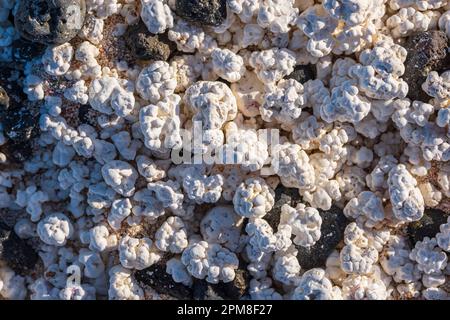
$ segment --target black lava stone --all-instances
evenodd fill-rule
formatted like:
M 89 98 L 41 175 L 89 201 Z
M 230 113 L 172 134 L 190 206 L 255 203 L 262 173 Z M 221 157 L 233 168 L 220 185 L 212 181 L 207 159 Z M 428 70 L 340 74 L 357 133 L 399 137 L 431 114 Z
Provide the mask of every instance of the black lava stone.
M 83 25 L 86 11 L 85 0 L 20 0 L 15 18 L 15 25 L 21 36 L 26 39 L 33 42 L 38 42 L 44 44 L 60 44 L 68 41 L 75 37 Z
M 176 0 L 175 7 L 176 14 L 185 19 L 189 21 L 196 22 L 206 25 L 219 26 L 226 18 L 226 0 Z
M 408 84 L 409 88 L 408 97 L 412 100 L 418 100 L 427 102 L 431 98 L 422 89 L 422 85 L 430 71 L 440 71 L 447 63 L 448 59 L 447 55 L 448 41 L 446 34 L 441 31 L 433 31 L 420 32 L 412 35 L 408 38 L 404 46 L 406 49 L 408 54 L 405 62 L 405 72 L 403 76 L 404 81 Z

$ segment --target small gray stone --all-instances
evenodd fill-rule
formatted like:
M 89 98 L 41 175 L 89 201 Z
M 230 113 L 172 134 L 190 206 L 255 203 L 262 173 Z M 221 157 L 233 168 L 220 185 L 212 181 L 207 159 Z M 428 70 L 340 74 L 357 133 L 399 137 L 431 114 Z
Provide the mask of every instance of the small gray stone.
M 189 21 L 196 22 L 206 25 L 219 26 L 226 18 L 227 13 L 226 10 L 226 0 L 176 0 L 175 6 L 176 14 L 185 19 Z
M 441 210 L 437 209 L 426 209 L 422 218 L 418 221 L 413 222 L 409 223 L 407 229 L 409 237 L 414 246 L 417 241 L 422 241 L 424 237 L 433 238 L 439 231 L 440 225 L 446 223 L 448 218 L 449 214 Z
M 129 27 L 124 35 L 125 42 L 133 57 L 134 58 L 140 60 L 161 60 L 166 61 L 170 55 L 176 48 L 175 44 L 169 40 L 166 34 L 156 35 L 150 33 L 144 23 L 140 22 L 139 24 Z
M 21 36 L 30 41 L 45 44 L 61 44 L 70 40 L 75 37 L 84 24 L 86 9 L 85 0 L 20 0 L 15 18 L 15 25 Z
M 285 77 L 287 79 L 293 79 L 297 81 L 302 84 L 303 84 L 309 80 L 314 80 L 316 77 L 316 70 L 314 65 L 309 64 L 307 65 L 298 65 L 295 67 L 293 72 Z
M 409 90 L 407 96 L 412 100 L 418 100 L 426 102 L 431 98 L 422 89 L 422 85 L 425 81 L 428 74 L 432 71 L 440 71 L 447 63 L 447 56 L 448 40 L 446 34 L 442 31 L 432 31 L 420 32 L 412 35 L 408 38 L 404 46 L 407 51 L 407 57 L 405 63 L 405 72 L 402 79 L 408 84 Z

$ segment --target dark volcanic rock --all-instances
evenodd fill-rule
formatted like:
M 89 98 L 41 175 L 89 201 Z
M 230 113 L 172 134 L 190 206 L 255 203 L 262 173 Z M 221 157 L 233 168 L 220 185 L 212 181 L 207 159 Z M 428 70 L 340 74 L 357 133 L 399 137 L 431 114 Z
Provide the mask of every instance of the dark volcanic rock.
M 167 34 L 155 35 L 149 32 L 142 20 L 139 24 L 129 27 L 124 35 L 125 42 L 133 57 L 139 60 L 162 60 L 166 61 L 170 55 L 176 48 L 175 44 L 168 39 Z
M 236 272 L 236 276 L 234 280 L 230 282 L 226 283 L 220 282 L 217 284 L 211 284 L 204 280 L 194 280 L 193 289 L 193 298 L 197 300 L 236 300 L 240 299 L 247 293 L 250 279 L 248 272 L 244 269 L 237 269 Z
M 409 223 L 407 230 L 409 237 L 413 244 L 413 245 L 418 241 L 422 241 L 424 237 L 433 238 L 439 231 L 440 225 L 446 223 L 448 218 L 449 214 L 442 211 L 438 209 L 426 209 L 422 218 L 418 221 Z
M 44 44 L 60 44 L 68 41 L 77 35 L 78 31 L 82 28 L 85 18 L 86 8 L 84 0 L 20 0 L 17 12 L 15 16 L 15 24 L 16 28 L 20 33 L 22 37 L 30 41 L 37 42 Z
M 348 221 L 341 210 L 337 207 L 333 206 L 330 210 L 326 211 L 319 210 L 322 219 L 321 234 L 321 238 L 317 241 L 315 245 L 309 248 L 305 248 L 301 246 L 296 246 L 298 250 L 298 254 L 297 256 L 300 266 L 305 270 L 318 267 L 324 267 L 328 257 L 343 238 L 345 229 L 348 223 Z
M 4 223 L 0 222 L 0 259 L 6 262 L 7 265 L 17 273 L 23 275 L 32 270 L 36 264 L 38 260 L 38 254 L 34 250 L 25 240 L 21 239 L 8 227 Z
M 1 150 L 6 153 L 7 157 L 19 162 L 22 162 L 32 157 L 33 151 L 33 146 L 31 140 L 29 140 L 17 142 L 10 140 L 5 144 L 5 150 Z
M 286 188 L 280 183 L 278 187 L 275 190 L 275 202 L 273 208 L 263 217 L 276 232 L 279 222 L 280 222 L 281 208 L 284 204 L 288 204 L 295 208 L 300 201 L 301 203 L 301 198 L 299 194 L 298 189 L 294 188 Z
M 20 38 L 12 42 L 12 57 L 14 62 L 21 63 L 25 63 L 43 54 L 45 50 L 46 46 L 39 43 L 33 42 Z
M 10 108 L 19 108 L 24 100 L 26 100 L 26 96 L 23 92 L 22 88 L 23 76 L 24 78 L 23 71 L 12 68 L 10 64 L 0 63 L 0 86 L 7 92 L 9 99 L 9 104 Z
M 405 71 L 403 78 L 409 87 L 408 97 L 412 100 L 428 101 L 430 98 L 422 89 L 422 85 L 430 71 L 440 71 L 443 66 L 447 63 L 446 59 L 448 44 L 448 40 L 446 34 L 442 31 L 427 31 L 425 32 L 420 32 L 410 36 L 407 40 L 404 46 L 408 53 L 405 63 Z
M 24 107 L 17 109 L 8 110 L 3 119 L 2 120 L 5 135 L 10 139 L 16 142 L 23 142 L 31 139 L 38 134 L 39 130 L 38 121 L 38 114 L 29 108 L 25 106 Z
M 226 0 L 176 0 L 175 8 L 176 14 L 189 21 L 197 22 L 202 24 L 216 26 L 220 25 L 226 18 Z
M 295 67 L 293 72 L 285 77 L 287 79 L 292 79 L 296 80 L 302 84 L 303 84 L 309 80 L 314 80 L 316 77 L 316 70 L 314 65 L 309 64 L 307 65 L 298 65 Z
M 0 120 L 2 117 L 8 109 L 9 107 L 9 97 L 6 91 L 0 85 Z
M 177 283 L 173 280 L 171 275 L 166 273 L 165 269 L 165 265 L 161 264 L 154 264 L 148 268 L 141 270 L 136 271 L 134 275 L 136 279 L 141 285 L 150 287 L 156 291 L 161 294 L 166 294 L 174 297 L 178 299 L 191 299 L 192 295 L 191 289 L 183 284 Z

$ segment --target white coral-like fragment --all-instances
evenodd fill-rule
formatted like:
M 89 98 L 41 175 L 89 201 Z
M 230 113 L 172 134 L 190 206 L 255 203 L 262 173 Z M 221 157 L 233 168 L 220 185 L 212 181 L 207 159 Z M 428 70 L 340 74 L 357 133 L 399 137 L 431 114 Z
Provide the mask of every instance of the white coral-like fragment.
M 180 130 L 181 126 L 180 113 L 180 104 L 181 98 L 177 95 L 171 94 L 158 102 L 141 108 L 139 112 L 139 121 L 141 130 L 144 136 L 146 148 L 147 147 L 152 150 L 164 153 L 170 150 L 181 146 L 181 139 L 182 141 Z
M 302 108 L 306 103 L 306 96 L 304 93 L 303 85 L 293 79 L 288 79 L 286 80 L 282 79 L 275 85 L 267 85 L 265 89 L 265 93 L 263 97 L 264 102 L 259 108 L 261 116 L 264 121 L 271 122 L 275 120 L 285 125 L 293 122 L 301 116 Z
M 381 199 L 374 193 L 370 191 L 364 191 L 359 194 L 358 197 L 352 199 L 348 202 L 343 211 L 347 217 L 355 219 L 357 223 L 364 224 L 369 227 L 370 227 L 375 225 L 384 219 L 385 215 L 384 210 Z
M 108 295 L 109 299 L 114 300 L 139 300 L 144 298 L 144 293 L 137 283 L 132 274 L 132 270 L 126 269 L 120 265 L 116 265 L 109 270 L 109 284 Z
M 218 244 L 210 244 L 205 241 L 201 241 L 189 245 L 183 252 L 181 259 L 182 263 L 186 266 L 189 273 L 194 277 L 200 279 L 206 279 L 207 282 L 215 284 L 221 281 L 225 283 L 232 281 L 235 277 L 235 271 L 238 267 L 239 261 L 237 257 L 234 253 Z
M 224 138 L 222 128 L 225 123 L 234 119 L 237 114 L 237 109 L 236 100 L 232 92 L 228 86 L 222 82 L 206 81 L 198 81 L 187 89 L 183 98 L 186 105 L 193 114 L 192 121 L 194 124 L 194 130 L 199 123 L 203 130 L 201 151 L 205 152 L 208 147 L 214 148 L 222 145 Z
M 240 235 L 243 223 L 243 218 L 242 218 L 236 214 L 231 206 L 216 206 L 208 211 L 202 219 L 200 223 L 200 229 L 203 239 L 209 243 L 217 243 L 229 249 L 234 251 L 239 247 Z
M 202 165 L 178 165 L 170 169 L 169 176 L 173 177 L 182 184 L 183 189 L 189 199 L 194 200 L 197 204 L 206 203 L 214 203 L 219 200 L 222 192 L 222 187 L 224 183 L 224 178 L 221 174 L 208 175 L 206 166 Z
M 124 196 L 128 197 L 133 195 L 135 190 L 135 183 L 138 177 L 138 174 L 135 168 L 128 163 L 120 160 L 114 160 L 107 163 L 102 167 L 101 171 L 105 182 L 110 186 L 118 193 Z
M 42 57 L 42 62 L 45 71 L 49 74 L 53 76 L 60 76 L 65 74 L 69 70 L 71 62 L 73 55 L 73 48 L 70 43 L 66 43 L 56 46 L 49 46 Z
M 166 61 L 155 61 L 141 71 L 136 81 L 136 90 L 142 98 L 149 101 L 155 105 L 160 100 L 173 94 L 177 84 L 176 77 L 173 69 Z
M 350 81 L 346 81 L 339 86 L 332 89 L 331 96 L 320 106 L 320 114 L 322 119 L 330 124 L 335 121 L 356 123 L 362 120 L 366 116 L 367 116 L 370 110 L 370 103 L 364 97 L 360 95 L 360 89 Z
M 299 145 L 286 142 L 286 143 L 275 146 L 272 161 L 272 167 L 280 178 L 283 186 L 308 190 L 313 188 L 315 180 L 314 169 L 309 162 L 309 158 L 305 151 L 301 150 Z
M 436 237 L 437 243 L 441 249 L 446 250 L 444 251 L 450 252 L 450 218 L 448 218 L 446 223 L 441 225 L 440 228 L 440 232 L 436 234 Z
M 417 181 L 409 172 L 403 164 L 398 164 L 389 171 L 388 180 L 389 191 L 390 199 L 394 216 L 399 220 L 408 222 L 420 220 L 422 218 L 424 211 L 424 202 L 423 197 L 417 185 Z
M 322 219 L 317 209 L 310 207 L 306 207 L 304 204 L 300 203 L 294 208 L 287 204 L 284 204 L 281 208 L 280 225 L 289 225 L 291 228 L 291 233 L 295 236 L 293 242 L 297 245 L 308 248 L 314 245 L 321 237 L 321 231 Z
M 241 56 L 227 49 L 220 49 L 218 48 L 213 50 L 211 54 L 213 71 L 220 77 L 230 82 L 238 82 L 245 72 L 246 71 L 243 60 Z
M 250 178 L 241 183 L 237 189 L 233 198 L 234 210 L 240 215 L 247 218 L 263 217 L 268 212 L 271 210 L 274 204 L 274 192 L 262 178 Z
M 370 0 L 324 0 L 323 5 L 324 9 L 335 19 L 344 21 L 346 25 L 352 26 L 361 24 L 372 14 L 371 11 L 372 8 Z
M 249 64 L 254 68 L 256 73 L 258 77 L 262 82 L 266 84 L 270 83 L 277 82 L 287 75 L 291 73 L 294 69 L 294 67 L 296 62 L 295 53 L 287 49 L 272 48 L 267 50 L 261 51 L 257 51 L 252 53 L 249 60 Z
M 152 265 L 160 260 L 161 256 L 157 249 L 155 247 L 151 239 L 145 237 L 141 239 L 133 238 L 127 235 L 120 240 L 119 247 L 119 251 L 120 261 L 123 267 L 130 269 L 134 269 L 141 270 L 146 268 Z
M 49 245 L 56 246 L 63 246 L 66 244 L 67 240 L 71 238 L 74 232 L 72 224 L 69 218 L 65 214 L 61 213 L 52 213 L 44 218 L 38 223 L 37 230 L 38 235 L 41 240 L 45 243 Z
M 445 268 L 447 264 L 447 256 L 437 244 L 437 242 L 435 238 L 430 239 L 429 237 L 426 237 L 421 241 L 416 242 L 415 246 L 412 250 L 409 256 L 412 260 L 416 261 L 418 265 L 418 269 L 426 274 L 438 273 L 442 272 Z
M 162 0 L 142 0 L 141 3 L 141 8 L 140 17 L 147 27 L 147 28 L 152 34 L 164 33 L 166 29 L 169 29 L 173 27 L 173 16 L 171 11 L 168 5 Z
M 171 216 L 166 220 L 156 232 L 155 237 L 155 241 L 156 247 L 162 251 L 167 252 L 177 253 L 181 253 L 188 245 L 187 234 L 186 226 L 181 218 L 175 216 Z
M 302 276 L 298 285 L 294 291 L 292 295 L 292 300 L 341 300 L 341 293 L 339 288 L 333 285 L 331 281 L 327 278 L 324 270 L 319 268 L 314 268 L 305 272 Z

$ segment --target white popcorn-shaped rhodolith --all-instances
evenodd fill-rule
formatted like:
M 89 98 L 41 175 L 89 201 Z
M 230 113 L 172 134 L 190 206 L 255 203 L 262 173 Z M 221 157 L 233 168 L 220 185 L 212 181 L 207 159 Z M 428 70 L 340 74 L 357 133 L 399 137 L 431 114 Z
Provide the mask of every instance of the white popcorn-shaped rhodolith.
M 221 129 L 226 122 L 234 119 L 237 114 L 237 109 L 236 100 L 232 92 L 228 86 L 222 82 L 206 81 L 198 81 L 187 89 L 183 98 L 186 105 L 193 114 L 192 120 L 195 130 L 196 122 L 200 124 L 203 130 L 202 141 L 202 150 L 208 147 L 216 147 L 222 145 L 224 137 L 223 133 Z
M 200 279 L 206 279 L 207 282 L 215 284 L 221 281 L 225 283 L 232 281 L 235 277 L 235 271 L 238 267 L 239 261 L 237 257 L 234 253 L 218 244 L 210 244 L 204 240 L 190 245 L 183 251 L 181 261 L 187 268 L 188 272 L 194 277 Z
M 349 70 L 349 74 L 352 78 L 357 80 L 360 90 L 369 97 L 375 99 L 382 99 L 386 100 L 396 98 L 404 98 L 408 90 L 408 85 L 400 78 L 403 74 L 405 70 L 404 63 L 406 59 L 407 51 L 401 46 L 393 43 L 392 41 L 385 40 L 380 42 L 372 49 L 364 50 L 361 54 L 359 59 L 361 64 L 354 65 Z
M 180 103 L 181 99 L 179 95 L 172 94 L 159 101 L 156 105 L 152 104 L 141 108 L 139 114 L 139 119 L 140 127 L 145 139 L 145 144 L 149 149 L 163 153 L 173 148 L 181 147 L 181 139 L 182 141 L 180 130 L 181 125 L 180 114 Z
M 200 229 L 203 239 L 209 243 L 217 243 L 233 251 L 237 249 L 239 245 L 241 231 L 243 223 L 243 219 L 237 215 L 231 206 L 216 206 L 208 211 L 202 219 L 200 223 Z
M 436 234 L 436 237 L 437 243 L 441 249 L 446 250 L 444 251 L 450 252 L 450 218 L 448 218 L 446 223 L 441 225 L 440 228 L 440 232 Z
M 286 204 L 281 207 L 280 225 L 289 225 L 291 228 L 291 233 L 295 236 L 293 240 L 294 243 L 303 247 L 311 247 L 320 239 L 321 235 L 320 229 L 322 224 L 322 219 L 317 209 L 310 207 L 306 207 L 304 204 L 300 203 L 294 208 Z
M 378 260 L 379 256 L 376 248 L 373 247 L 373 243 L 367 238 L 366 231 L 355 223 L 353 222 L 348 224 L 344 233 L 344 242 L 346 244 L 340 253 L 341 267 L 346 273 L 359 275 L 370 274 L 373 270 L 374 265 Z
M 368 18 L 371 13 L 372 6 L 370 0 L 324 0 L 323 5 L 324 9 L 335 19 L 344 21 L 346 25 L 351 25 L 349 26 L 357 25 L 362 23 Z
M 370 112 L 370 104 L 367 99 L 360 95 L 360 89 L 350 81 L 345 81 L 340 86 L 333 88 L 331 94 L 320 107 L 320 115 L 323 120 L 329 123 L 336 121 L 356 123 L 362 120 Z
M 78 259 L 80 263 L 84 264 L 84 275 L 89 278 L 97 278 L 102 275 L 105 269 L 105 266 L 99 254 L 99 253 L 91 251 L 87 249 L 82 248 L 80 250 Z
M 448 38 L 449 35 L 450 37 L 450 10 L 448 10 L 441 15 L 438 22 L 439 28 L 441 30 L 445 32 Z
M 443 7 L 447 4 L 447 0 L 389 0 L 389 4 L 392 10 L 399 10 L 400 8 L 411 7 L 411 6 L 421 11 L 423 11 L 433 9 L 437 9 Z
M 199 204 L 204 203 L 214 203 L 219 200 L 222 192 L 222 187 L 224 183 L 223 175 L 217 174 L 206 175 L 208 170 L 205 165 L 180 165 L 171 168 L 168 175 L 173 177 L 182 184 L 183 189 L 188 198 Z
M 211 54 L 213 70 L 220 77 L 230 82 L 235 82 L 239 80 L 242 76 L 246 70 L 244 64 L 242 57 L 227 49 L 217 49 L 219 48 L 213 50 Z
M 425 82 L 422 85 L 422 89 L 430 96 L 438 99 L 439 100 L 444 100 L 450 98 L 450 83 L 449 85 L 450 77 L 450 72 L 445 72 L 440 75 L 435 71 L 431 71 L 428 75 Z
M 103 224 L 96 225 L 89 230 L 89 249 L 101 252 L 105 251 L 109 251 L 116 248 L 118 240 L 116 235 L 108 230 L 107 226 Z
M 89 98 L 88 93 L 87 95 L 88 89 L 85 84 L 85 80 L 79 80 L 71 87 L 64 90 L 64 96 L 67 100 L 78 103 L 82 104 L 86 104 L 88 102 Z
M 27 212 L 30 216 L 31 221 L 35 222 L 39 221 L 42 213 L 43 213 L 42 204 L 50 200 L 48 194 L 40 190 L 37 190 L 37 186 L 33 185 L 28 187 L 24 190 L 18 190 L 17 193 L 15 203 L 21 207 L 26 207 Z
M 115 230 L 119 230 L 121 227 L 122 221 L 126 219 L 131 213 L 132 207 L 131 201 L 127 198 L 123 198 L 125 199 L 118 199 L 113 201 L 110 212 L 109 212 L 107 220 L 110 226 Z
M 297 285 L 300 279 L 299 273 L 301 268 L 295 253 L 294 254 L 290 253 L 284 253 L 284 252 L 275 256 L 274 260 L 274 264 L 272 272 L 273 279 L 283 284 L 288 286 Z
M 216 41 L 209 35 L 204 32 L 203 29 L 188 22 L 182 19 L 178 19 L 173 28 L 168 31 L 168 38 L 177 44 L 177 49 L 183 52 L 189 53 L 193 53 L 197 50 L 202 53 L 207 53 L 217 47 Z
M 140 15 L 148 30 L 153 34 L 164 33 L 165 30 L 173 27 L 173 18 L 172 13 L 168 5 L 162 0 L 141 0 L 141 10 Z
M 231 89 L 236 98 L 237 107 L 242 114 L 248 117 L 253 117 L 259 115 L 259 108 L 263 101 L 264 84 L 260 81 L 255 73 L 251 71 L 247 70 L 239 81 L 231 84 Z
M 155 61 L 141 71 L 136 82 L 136 90 L 142 98 L 151 102 L 152 103 L 156 103 L 160 100 L 174 93 L 177 83 L 173 68 L 166 62 L 162 61 Z
M 399 12 L 392 16 L 387 19 L 386 24 L 391 30 L 391 33 L 394 38 L 405 37 L 415 32 L 421 32 L 436 28 L 440 13 L 433 11 L 428 11 L 423 13 L 417 11 L 412 6 L 407 8 L 402 8 Z
M 343 211 L 347 217 L 355 219 L 357 222 L 362 223 L 369 227 L 371 227 L 375 225 L 384 219 L 385 215 L 384 210 L 381 199 L 374 193 L 370 191 L 364 191 L 359 194 L 358 197 L 352 199 L 348 202 Z
M 234 210 L 240 215 L 247 218 L 261 218 L 268 212 L 271 210 L 274 204 L 274 192 L 267 184 L 264 179 L 258 178 L 250 178 L 241 183 L 237 189 L 233 198 Z
M 45 243 L 49 245 L 56 246 L 63 246 L 66 244 L 67 240 L 71 238 L 74 232 L 72 224 L 69 218 L 65 214 L 61 213 L 53 213 L 43 218 L 38 224 L 37 229 L 38 237 Z
M 192 283 L 192 278 L 183 264 L 179 258 L 172 258 L 166 262 L 166 273 L 170 274 L 171 275 L 173 280 L 177 283 L 181 283 L 189 287 Z
M 306 97 L 303 86 L 297 81 L 293 79 L 288 79 L 286 80 L 282 79 L 275 85 L 267 85 L 265 89 L 265 93 L 263 97 L 264 101 L 259 109 L 263 120 L 269 122 L 276 120 L 283 124 L 290 124 L 301 116 L 302 108 L 306 103 Z
M 389 171 L 388 180 L 389 191 L 390 199 L 394 216 L 399 220 L 408 222 L 420 220 L 422 218 L 424 211 L 424 201 L 421 193 L 417 186 L 417 181 L 409 172 L 403 164 L 398 164 Z
M 309 162 L 309 158 L 305 151 L 301 150 L 299 145 L 286 142 L 286 143 L 275 146 L 274 155 L 272 159 L 272 166 L 277 174 L 280 178 L 282 183 L 285 187 L 289 187 L 303 189 L 313 189 L 315 180 L 314 169 Z
M 134 238 L 127 235 L 120 240 L 119 249 L 120 261 L 123 267 L 130 269 L 134 269 L 141 270 L 146 268 L 152 265 L 160 260 L 161 256 L 160 252 L 156 248 L 153 243 L 151 239 L 145 237 L 141 239 Z
M 295 53 L 287 49 L 272 48 L 267 50 L 254 52 L 250 55 L 249 63 L 254 69 L 255 67 L 255 72 L 261 81 L 266 84 L 276 82 L 280 80 L 285 76 L 290 74 L 294 69 L 296 62 Z
M 293 0 L 267 0 L 265 1 L 261 1 L 259 5 L 259 9 L 257 13 L 257 23 L 262 27 L 267 29 L 276 34 L 281 33 L 285 33 L 289 32 L 292 25 L 294 25 L 298 14 L 298 8 L 294 7 L 295 1 Z
M 106 183 L 114 189 L 118 193 L 124 196 L 128 197 L 133 195 L 135 190 L 135 183 L 138 177 L 138 174 L 135 168 L 128 163 L 120 160 L 114 160 L 105 164 L 101 169 L 102 175 Z
M 292 295 L 291 299 L 296 300 L 341 300 L 341 293 L 339 287 L 333 286 L 332 282 L 327 278 L 324 270 L 319 268 L 314 268 L 305 272 L 302 276 L 297 287 L 295 289 Z
M 407 243 L 407 239 L 401 236 L 391 235 L 388 241 L 388 244 L 380 256 L 380 264 L 385 272 L 393 277 L 394 281 L 399 282 L 403 281 L 407 283 L 419 280 L 421 276 L 421 272 L 416 264 L 409 258 L 410 250 Z
M 418 265 L 418 269 L 426 274 L 438 273 L 442 272 L 445 268 L 447 264 L 447 256 L 445 252 L 438 246 L 435 238 L 426 237 L 421 241 L 416 242 L 415 247 L 411 251 L 409 256 L 412 260 L 416 261 Z
M 373 275 L 368 276 L 362 275 L 351 275 L 345 279 L 342 284 L 342 295 L 344 299 L 351 300 L 386 300 L 388 294 L 386 286 L 384 282 L 380 279 Z
M 145 178 L 147 182 L 151 182 L 160 180 L 166 176 L 166 172 L 167 168 L 170 164 L 169 165 L 163 160 L 153 160 L 148 157 L 143 155 L 136 156 L 136 161 L 137 167 L 139 174 Z
M 257 279 L 251 279 L 249 286 L 249 294 L 253 300 L 282 300 L 282 296 L 272 287 L 272 279 L 268 277 L 259 280 Z
M 53 76 L 60 76 L 65 74 L 69 70 L 72 58 L 74 53 L 73 48 L 70 43 L 66 43 L 56 46 L 49 46 L 42 57 L 42 63 L 46 72 Z
M 25 278 L 17 274 L 11 269 L 7 265 L 0 264 L 0 297 L 5 299 L 16 300 L 24 300 L 27 294 L 27 290 L 25 284 Z
M 113 110 L 111 106 L 111 101 L 114 91 L 119 87 L 119 83 L 117 79 L 112 77 L 104 76 L 98 79 L 94 79 L 91 83 L 89 89 L 89 102 L 93 109 L 106 114 L 112 114 Z
M 109 270 L 109 283 L 108 296 L 110 300 L 139 300 L 144 298 L 144 293 L 137 283 L 132 274 L 132 270 L 126 269 L 120 265 L 116 265 Z
M 181 218 L 175 216 L 171 216 L 166 220 L 156 232 L 155 237 L 155 244 L 158 249 L 165 252 L 180 253 L 188 246 L 188 242 L 187 238 L 188 236 L 185 224 Z

